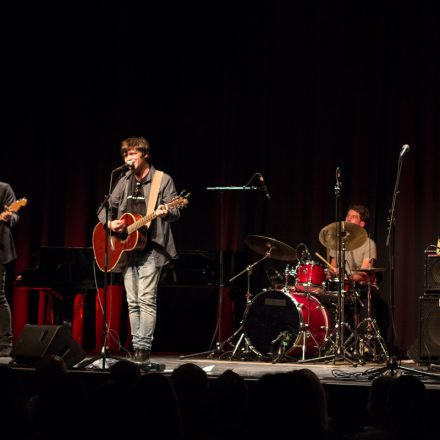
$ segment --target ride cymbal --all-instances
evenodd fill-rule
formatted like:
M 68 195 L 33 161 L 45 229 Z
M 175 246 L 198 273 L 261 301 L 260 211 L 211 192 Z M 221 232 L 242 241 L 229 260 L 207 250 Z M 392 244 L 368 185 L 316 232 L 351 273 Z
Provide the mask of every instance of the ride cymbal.
M 344 221 L 332 223 L 322 228 L 319 234 L 319 240 L 325 247 L 332 250 L 338 250 L 339 236 L 338 232 L 340 224 L 341 237 L 343 243 L 344 242 L 346 251 L 350 251 L 356 249 L 365 243 L 368 237 L 366 230 L 360 226 L 356 224 Z
M 264 255 L 270 251 L 270 258 L 283 261 L 291 261 L 296 259 L 296 253 L 295 249 L 284 243 L 275 239 L 267 237 L 256 235 L 250 235 L 245 238 L 245 243 L 250 249 L 259 254 Z

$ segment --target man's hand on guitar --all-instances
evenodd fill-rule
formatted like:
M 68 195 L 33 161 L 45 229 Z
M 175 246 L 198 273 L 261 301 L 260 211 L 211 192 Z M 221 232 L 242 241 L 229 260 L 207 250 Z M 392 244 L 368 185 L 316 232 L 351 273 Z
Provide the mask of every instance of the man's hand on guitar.
M 10 211 L 6 210 L 0 214 L 0 220 L 4 222 L 9 222 L 10 218 L 12 214 Z
M 115 232 L 122 232 L 125 228 L 125 221 L 121 220 L 114 220 L 108 222 L 108 225 L 111 230 Z
M 165 217 L 168 213 L 168 205 L 164 204 L 166 205 L 159 205 L 155 212 L 156 212 L 157 216 L 160 217 Z

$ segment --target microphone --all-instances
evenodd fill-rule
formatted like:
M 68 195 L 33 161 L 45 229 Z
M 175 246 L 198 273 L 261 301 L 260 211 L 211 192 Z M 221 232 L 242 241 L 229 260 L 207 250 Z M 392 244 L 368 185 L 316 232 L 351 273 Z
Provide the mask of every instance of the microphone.
M 128 161 L 122 165 L 113 170 L 113 172 L 121 172 L 126 171 L 134 166 L 134 160 L 130 160 L 132 161 Z
M 301 257 L 303 261 L 310 261 L 311 259 L 311 255 L 309 250 L 307 246 L 305 245 L 304 244 L 305 248 L 306 249 L 302 252 L 302 256 Z
M 342 183 L 340 179 L 341 179 L 341 168 L 338 166 L 336 169 L 336 181 L 337 185 L 342 186 Z
M 402 146 L 402 151 L 401 149 L 400 155 L 399 157 L 401 158 L 408 152 L 410 148 L 408 144 L 406 144 Z
M 267 186 L 266 185 L 263 177 L 259 172 L 259 179 L 261 183 L 262 188 L 265 193 L 266 198 L 269 199 L 270 199 L 270 197 Z

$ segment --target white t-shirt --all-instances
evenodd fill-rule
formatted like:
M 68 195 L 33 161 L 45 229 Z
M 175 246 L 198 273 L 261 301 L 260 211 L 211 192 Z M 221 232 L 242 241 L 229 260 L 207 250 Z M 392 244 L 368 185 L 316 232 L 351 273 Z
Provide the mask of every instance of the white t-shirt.
M 366 242 L 361 246 L 351 251 L 345 251 L 346 269 L 347 273 L 350 274 L 352 270 L 361 268 L 362 262 L 366 259 L 377 259 L 377 253 L 376 246 L 375 242 L 371 239 L 367 238 Z M 330 250 L 329 255 L 332 258 L 337 258 L 337 252 L 334 250 Z M 337 260 L 337 264 L 339 267 L 339 263 Z M 372 261 L 372 267 L 374 264 Z

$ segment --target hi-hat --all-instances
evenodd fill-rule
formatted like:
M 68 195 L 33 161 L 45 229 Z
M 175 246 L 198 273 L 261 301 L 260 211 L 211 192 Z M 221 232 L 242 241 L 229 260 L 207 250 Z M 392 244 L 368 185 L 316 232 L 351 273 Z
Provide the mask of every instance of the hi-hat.
M 295 249 L 284 243 L 275 239 L 267 237 L 256 235 L 250 235 L 245 238 L 245 242 L 248 247 L 255 252 L 262 255 L 266 255 L 270 251 L 269 257 L 273 259 L 285 261 L 291 261 L 296 259 L 296 253 Z
M 365 243 L 368 237 L 366 230 L 357 224 L 344 221 L 332 223 L 322 228 L 319 234 L 319 240 L 327 249 L 336 250 L 339 248 L 339 237 L 338 232 L 340 224 L 341 238 L 343 243 L 345 243 L 345 250 L 350 251 L 356 249 Z
M 368 273 L 385 272 L 386 270 L 386 268 L 380 268 L 371 267 L 367 268 L 361 268 L 354 270 L 351 271 L 354 272 L 364 272 L 368 274 Z

